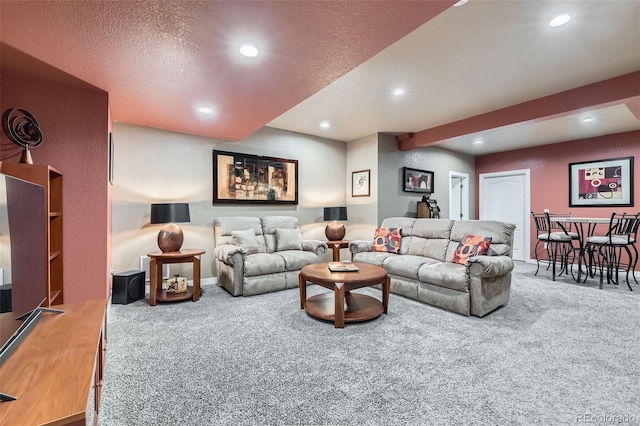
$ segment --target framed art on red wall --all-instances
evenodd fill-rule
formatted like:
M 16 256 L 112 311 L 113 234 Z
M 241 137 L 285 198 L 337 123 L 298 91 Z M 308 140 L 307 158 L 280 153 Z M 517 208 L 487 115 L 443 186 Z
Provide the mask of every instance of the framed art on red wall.
M 621 207 L 634 205 L 633 190 L 634 157 L 623 157 L 610 159 L 573 163 L 569 163 L 569 207 Z

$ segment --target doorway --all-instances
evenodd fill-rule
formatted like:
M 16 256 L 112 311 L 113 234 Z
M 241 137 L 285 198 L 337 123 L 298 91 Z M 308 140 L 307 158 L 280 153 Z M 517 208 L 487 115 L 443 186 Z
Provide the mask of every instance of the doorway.
M 469 220 L 469 175 L 465 173 L 450 171 L 449 176 L 450 185 L 449 186 L 449 218 L 453 220 Z
M 513 259 L 526 261 L 530 259 L 530 170 L 526 169 L 479 174 L 479 219 L 484 220 L 494 220 L 513 223 L 517 226 L 514 232 Z

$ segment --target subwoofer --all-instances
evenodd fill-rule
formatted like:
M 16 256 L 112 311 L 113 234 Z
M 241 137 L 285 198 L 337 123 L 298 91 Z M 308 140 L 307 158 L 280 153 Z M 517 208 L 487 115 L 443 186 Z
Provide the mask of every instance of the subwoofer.
M 133 270 L 120 273 L 113 274 L 112 281 L 112 304 L 127 304 L 141 299 L 145 297 L 145 272 Z

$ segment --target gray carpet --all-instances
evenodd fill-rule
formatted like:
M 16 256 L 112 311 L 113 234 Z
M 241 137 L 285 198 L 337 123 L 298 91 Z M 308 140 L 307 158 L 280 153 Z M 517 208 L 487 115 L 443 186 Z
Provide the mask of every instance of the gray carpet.
M 633 284 L 633 293 L 624 284 L 597 289 L 597 280 L 579 285 L 564 276 L 554 283 L 545 269 L 534 278 L 535 265 L 517 263 L 509 304 L 483 318 L 461 316 L 395 295 L 390 298 L 389 314 L 367 323 L 347 324 L 344 330 L 310 317 L 299 306 L 298 289 L 236 299 L 217 286 L 206 287 L 201 300 L 148 306 L 146 300 L 111 307 L 108 329 L 108 346 L 100 425 L 425 425 L 557 425 L 582 423 L 589 419 L 609 423 L 626 418 L 640 422 L 640 286 Z M 326 290 L 310 285 L 308 294 Z M 361 292 L 381 296 L 376 289 L 366 289 Z

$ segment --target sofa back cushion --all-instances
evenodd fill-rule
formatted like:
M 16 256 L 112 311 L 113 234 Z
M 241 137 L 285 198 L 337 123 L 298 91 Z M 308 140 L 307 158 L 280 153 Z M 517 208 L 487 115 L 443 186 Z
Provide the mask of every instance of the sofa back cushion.
M 453 260 L 454 253 L 458 246 L 459 242 L 463 239 L 466 234 L 487 237 L 491 237 L 491 244 L 486 254 L 490 256 L 499 255 L 503 255 L 512 256 L 513 244 L 513 240 L 515 225 L 506 222 L 482 220 L 465 220 L 461 221 L 455 221 L 451 230 L 451 241 L 447 250 L 446 260 L 450 262 Z
M 260 219 L 262 224 L 262 232 L 266 246 L 266 253 L 272 253 L 276 251 L 276 231 L 279 229 L 290 229 L 299 230 L 299 225 L 298 218 L 291 216 L 265 216 Z
M 296 250 L 302 250 L 302 241 L 300 231 L 297 229 L 290 229 L 276 228 L 275 251 Z
M 399 217 L 393 217 L 384 219 L 380 227 L 381 228 L 401 228 L 401 241 L 399 254 L 407 254 L 411 239 L 414 224 L 416 220 L 415 218 Z
M 253 229 L 247 229 L 245 230 L 231 231 L 233 244 L 244 247 L 246 250 L 247 254 L 254 254 L 259 253 L 260 247 L 254 231 Z
M 214 230 L 215 245 L 234 244 L 234 231 L 242 231 L 253 230 L 258 244 L 258 252 L 264 253 L 266 248 L 260 218 L 256 217 L 250 217 L 237 216 L 233 217 L 219 217 L 215 219 L 213 224 Z
M 451 231 L 454 221 L 446 219 L 419 219 L 413 224 L 412 235 L 408 249 L 408 254 L 427 257 L 441 261 L 445 260 L 450 240 Z

